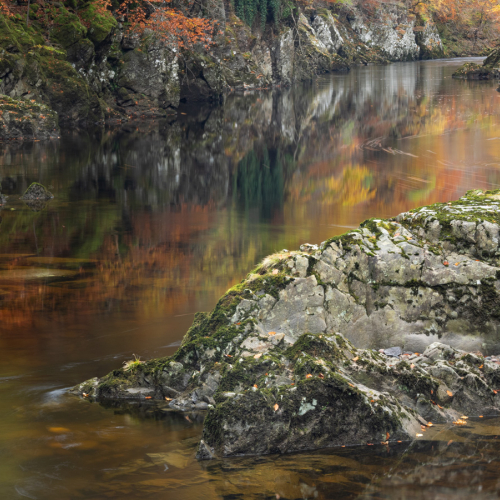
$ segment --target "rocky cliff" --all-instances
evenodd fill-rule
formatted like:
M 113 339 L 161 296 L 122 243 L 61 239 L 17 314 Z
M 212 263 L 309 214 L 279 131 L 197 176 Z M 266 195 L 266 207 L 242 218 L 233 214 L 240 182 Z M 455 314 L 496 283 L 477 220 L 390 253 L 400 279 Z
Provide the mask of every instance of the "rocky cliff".
M 149 361 L 134 360 L 103 378 L 90 380 L 72 389 L 76 394 L 101 400 L 122 398 L 169 400 L 172 410 L 209 409 L 199 453 L 199 458 L 282 452 L 364 442 L 410 439 L 429 422 L 457 420 L 463 413 L 498 414 L 497 386 L 500 380 L 500 365 L 480 354 L 500 351 L 500 279 L 499 216 L 500 192 L 471 191 L 457 202 L 421 207 L 388 220 L 366 220 L 358 229 L 324 242 L 319 246 L 303 245 L 299 251 L 286 251 L 270 256 L 220 299 L 213 312 L 197 314 L 178 351 L 172 357 Z M 377 349 L 398 346 L 380 353 Z
M 221 27 L 222 34 L 216 37 L 211 47 L 198 45 L 180 53 L 176 47 L 149 36 L 141 39 L 127 34 L 120 22 L 108 10 L 96 16 L 91 2 L 76 10 L 59 3 L 53 6 L 56 21 L 48 33 L 42 31 L 37 21 L 42 18 L 37 2 L 30 7 L 30 27 L 19 14 L 9 18 L 0 13 L 0 93 L 18 100 L 32 100 L 48 106 L 58 115 L 60 124 L 85 124 L 108 121 L 118 121 L 134 117 L 163 116 L 178 107 L 180 101 L 212 100 L 220 101 L 226 92 L 235 89 L 248 89 L 290 84 L 295 80 L 309 79 L 316 74 L 333 71 L 346 71 L 354 64 L 380 63 L 443 56 L 443 47 L 436 27 L 430 22 L 419 21 L 406 13 L 391 7 L 381 8 L 379 14 L 369 21 L 357 10 L 327 9 L 303 9 L 294 3 L 278 23 L 250 27 L 237 17 L 232 6 L 220 1 L 203 10 L 203 14 Z

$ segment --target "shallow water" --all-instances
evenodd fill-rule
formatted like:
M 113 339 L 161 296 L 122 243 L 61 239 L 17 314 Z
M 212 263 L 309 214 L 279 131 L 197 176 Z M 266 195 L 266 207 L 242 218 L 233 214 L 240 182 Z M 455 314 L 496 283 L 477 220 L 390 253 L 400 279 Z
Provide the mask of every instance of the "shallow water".
M 67 387 L 120 366 L 135 353 L 145 359 L 173 353 L 196 311 L 212 309 L 220 295 L 248 272 L 265 255 L 285 248 L 294 249 L 304 242 L 317 243 L 348 230 L 369 217 L 387 217 L 424 204 L 455 199 L 471 188 L 500 188 L 500 97 L 495 82 L 452 81 L 451 74 L 463 59 L 375 66 L 357 69 L 346 75 L 328 75 L 312 83 L 278 91 L 230 95 L 222 108 L 201 107 L 181 109 L 178 117 L 161 123 L 128 124 L 122 130 L 65 132 L 60 141 L 0 145 L 0 178 L 3 193 L 9 196 L 0 213 L 0 498 L 72 499 L 143 498 L 392 498 L 495 498 L 499 497 L 500 419 L 470 418 L 467 427 L 434 426 L 418 442 L 365 446 L 283 456 L 238 459 L 209 463 L 196 463 L 194 456 L 204 414 L 179 414 L 153 404 L 104 407 L 66 395 Z M 56 197 L 44 206 L 27 206 L 18 198 L 33 180 L 47 185 Z

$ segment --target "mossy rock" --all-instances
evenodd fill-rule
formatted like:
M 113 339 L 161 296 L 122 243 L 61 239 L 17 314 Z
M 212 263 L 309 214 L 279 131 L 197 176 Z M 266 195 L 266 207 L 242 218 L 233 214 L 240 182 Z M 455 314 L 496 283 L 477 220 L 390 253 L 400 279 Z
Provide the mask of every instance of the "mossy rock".
M 87 33 L 87 28 L 81 24 L 79 17 L 69 12 L 63 7 L 59 7 L 57 10 L 57 14 L 54 20 L 54 26 L 50 32 L 50 39 L 58 43 L 65 49 L 70 47 L 85 37 Z

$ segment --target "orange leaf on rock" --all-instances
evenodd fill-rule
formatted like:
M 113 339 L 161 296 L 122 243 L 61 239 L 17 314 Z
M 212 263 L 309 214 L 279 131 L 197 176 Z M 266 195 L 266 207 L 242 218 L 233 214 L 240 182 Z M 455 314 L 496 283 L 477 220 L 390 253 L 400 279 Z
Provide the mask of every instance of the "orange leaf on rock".
M 353 361 L 354 362 L 355 362 L 360 358 L 357 356 L 351 360 Z
M 274 331 L 270 331 L 268 334 L 272 336 L 276 334 L 276 332 Z
M 448 261 L 444 261 L 443 264 L 444 266 L 448 266 L 449 265 Z
M 453 397 L 453 393 L 449 390 L 446 391 L 448 396 L 451 397 Z

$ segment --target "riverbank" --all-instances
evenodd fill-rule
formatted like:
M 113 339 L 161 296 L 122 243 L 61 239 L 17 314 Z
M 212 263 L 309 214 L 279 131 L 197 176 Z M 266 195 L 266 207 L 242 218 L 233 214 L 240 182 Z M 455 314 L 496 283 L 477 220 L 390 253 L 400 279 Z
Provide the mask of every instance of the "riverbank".
M 237 17 L 232 5 L 221 0 L 204 15 L 222 31 L 208 45 L 200 43 L 182 49 L 152 36 L 131 36 L 113 14 L 106 10 L 99 15 L 92 15 L 93 3 L 87 4 L 84 11 L 60 4 L 54 6 L 51 16 L 58 20 L 47 33 L 41 9 L 32 4 L 30 12 L 30 26 L 19 14 L 9 17 L 0 12 L 0 92 L 14 100 L 31 101 L 46 105 L 58 116 L 60 126 L 69 127 L 118 122 L 140 118 L 165 117 L 182 102 L 221 101 L 229 90 L 271 88 L 309 79 L 321 73 L 345 71 L 356 65 L 375 64 L 462 55 L 487 54 L 487 45 L 479 44 L 472 50 L 465 45 L 461 50 L 440 37 L 440 28 L 431 20 L 426 21 L 396 7 L 382 6 L 370 18 L 363 11 L 335 4 L 328 9 L 304 8 L 294 2 L 278 22 L 250 26 Z M 6 137 L 20 137 L 19 133 L 4 125 Z M 42 138 L 35 131 L 34 138 Z

